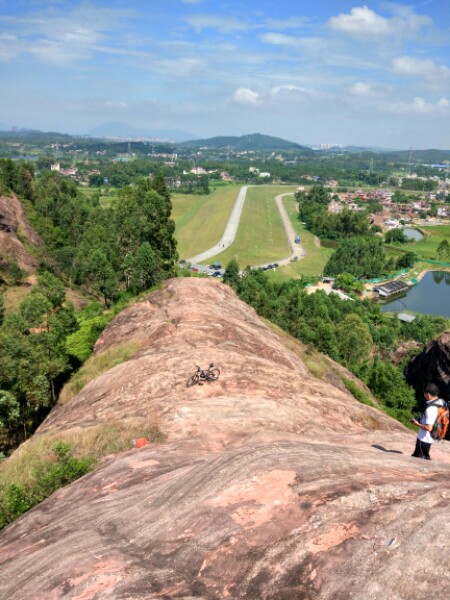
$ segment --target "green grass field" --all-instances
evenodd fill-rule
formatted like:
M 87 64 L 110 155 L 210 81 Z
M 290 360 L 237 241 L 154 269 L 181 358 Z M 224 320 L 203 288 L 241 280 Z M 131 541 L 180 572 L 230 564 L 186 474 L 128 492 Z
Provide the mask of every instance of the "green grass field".
M 259 265 L 286 257 L 290 252 L 275 201 L 276 194 L 296 191 L 293 186 L 262 186 L 249 188 L 235 242 L 229 248 L 212 258 L 208 259 L 207 263 L 218 261 L 225 265 L 233 258 L 237 259 L 241 268 Z M 209 195 L 172 195 L 173 209 L 172 215 L 176 224 L 176 235 L 180 257 L 190 257 L 205 250 L 217 243 L 222 235 L 241 186 L 229 185 L 217 189 Z M 333 250 L 316 246 L 313 235 L 298 221 L 294 197 L 284 197 L 284 203 L 296 231 L 300 235 L 306 255 L 303 259 L 267 273 L 277 282 L 306 275 L 320 275 Z
M 290 253 L 279 213 L 275 201 L 275 196 L 279 194 L 294 191 L 294 186 L 262 186 L 260 187 L 249 187 L 235 241 L 229 248 L 207 261 L 211 262 L 218 261 L 225 265 L 232 259 L 236 258 L 241 268 L 248 266 L 255 266 L 286 257 Z
M 292 278 L 297 278 L 303 275 L 310 276 L 321 275 L 324 267 L 333 251 L 331 248 L 317 247 L 314 241 L 314 235 L 306 229 L 298 219 L 297 214 L 295 198 L 290 196 L 283 199 L 284 204 L 296 231 L 300 236 L 301 240 L 301 244 L 304 249 L 306 254 L 304 258 L 296 262 L 280 268 L 274 271 L 267 272 L 268 276 L 275 281 L 280 282 Z
M 424 239 L 407 246 L 413 251 L 423 258 L 434 260 L 440 260 L 437 255 L 437 249 L 440 243 L 445 239 L 450 242 L 450 224 L 446 225 L 426 226 L 420 226 L 420 230 L 424 232 L 426 237 Z M 442 257 L 442 260 L 446 262 L 450 262 L 450 257 Z
M 215 245 L 220 239 L 224 231 L 241 186 L 234 184 L 219 187 L 208 195 L 172 194 L 172 216 L 176 225 L 176 231 L 175 235 L 178 245 L 178 251 L 181 258 L 189 258 Z
M 99 197 L 100 205 L 104 208 L 108 208 L 111 204 L 113 200 L 117 197 L 117 189 L 115 188 L 82 187 L 81 190 L 83 194 L 87 197 L 91 197 L 99 193 Z

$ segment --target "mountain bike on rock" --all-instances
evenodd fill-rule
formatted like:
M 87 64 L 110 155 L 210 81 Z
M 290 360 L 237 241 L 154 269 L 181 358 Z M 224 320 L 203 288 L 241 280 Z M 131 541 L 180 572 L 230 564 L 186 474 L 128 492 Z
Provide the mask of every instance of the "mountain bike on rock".
M 220 369 L 216 367 L 215 368 L 213 363 L 211 363 L 206 371 L 196 364 L 197 369 L 187 382 L 187 387 L 191 387 L 197 384 L 202 385 L 206 381 L 215 381 L 219 378 L 220 374 Z

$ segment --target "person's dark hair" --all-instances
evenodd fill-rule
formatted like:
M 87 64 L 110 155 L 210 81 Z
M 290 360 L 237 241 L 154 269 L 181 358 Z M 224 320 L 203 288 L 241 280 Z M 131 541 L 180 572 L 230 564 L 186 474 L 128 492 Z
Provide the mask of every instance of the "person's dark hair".
M 423 392 L 424 390 L 424 394 L 429 394 L 432 396 L 439 396 L 440 392 L 440 391 L 437 385 L 430 383 L 425 386 Z

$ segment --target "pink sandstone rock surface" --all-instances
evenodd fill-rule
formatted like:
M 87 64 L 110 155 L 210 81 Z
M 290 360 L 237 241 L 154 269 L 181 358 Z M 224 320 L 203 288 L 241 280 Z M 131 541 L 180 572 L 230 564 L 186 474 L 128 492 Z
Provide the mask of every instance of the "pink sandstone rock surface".
M 449 542 L 450 453 L 446 443 L 432 448 L 432 462 L 410 458 L 416 435 L 377 410 L 358 403 L 350 394 L 312 375 L 293 351 L 221 282 L 198 279 L 179 279 L 166 282 L 161 290 L 125 310 L 106 329 L 96 344 L 96 354 L 127 341 L 138 341 L 141 349 L 129 360 L 93 380 L 70 402 L 53 410 L 36 434 L 90 427 L 102 422 L 153 417 L 167 437 L 165 442 L 105 458 L 95 471 L 62 489 L 0 533 L 0 599 L 15 600 L 231 599 L 272 600 L 418 600 L 435 593 L 447 598 L 450 592 Z M 217 363 L 222 372 L 219 381 L 187 389 L 186 382 L 195 364 Z
M 31 245 L 38 246 L 42 243 L 40 238 L 30 225 L 27 219 L 21 203 L 14 194 L 10 196 L 0 196 L 0 258 L 9 261 L 13 260 L 17 262 L 20 267 L 28 273 L 33 273 L 37 265 L 37 261 L 26 249 L 22 242 L 17 235 L 18 233 L 23 235 Z

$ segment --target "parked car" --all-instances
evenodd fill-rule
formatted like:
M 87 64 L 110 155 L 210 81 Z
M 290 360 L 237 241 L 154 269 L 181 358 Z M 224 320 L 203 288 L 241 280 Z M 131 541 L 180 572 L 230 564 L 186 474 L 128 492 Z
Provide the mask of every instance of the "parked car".
M 191 271 L 193 272 L 197 272 L 199 271 L 198 267 L 192 267 Z

